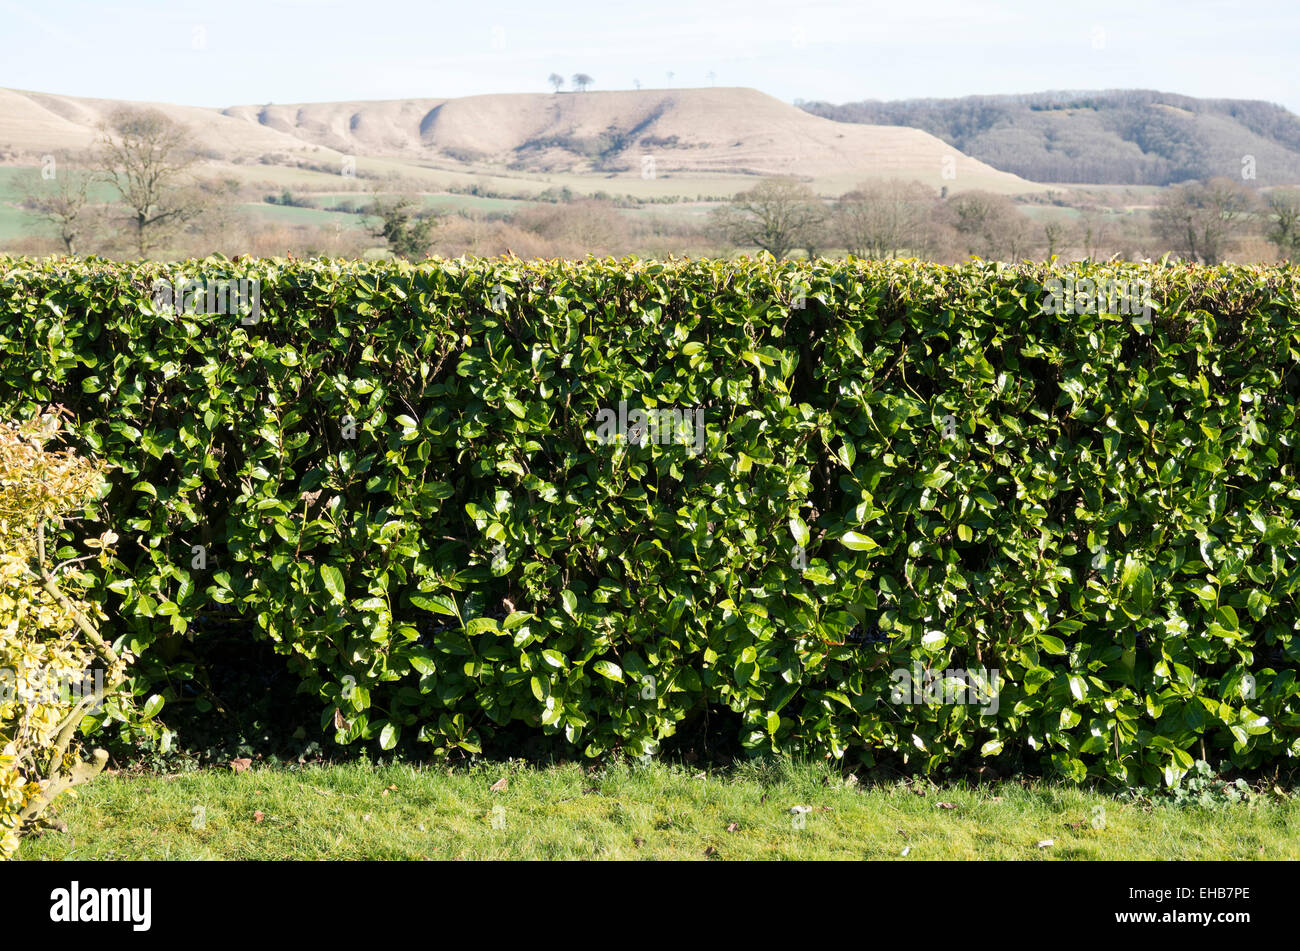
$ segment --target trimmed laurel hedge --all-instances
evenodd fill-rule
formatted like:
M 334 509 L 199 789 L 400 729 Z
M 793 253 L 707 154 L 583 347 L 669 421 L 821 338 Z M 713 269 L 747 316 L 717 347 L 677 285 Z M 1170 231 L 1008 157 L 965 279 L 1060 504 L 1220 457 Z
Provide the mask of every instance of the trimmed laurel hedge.
M 702 710 L 734 728 L 744 746 L 928 768 L 994 759 L 1135 783 L 1176 782 L 1197 758 L 1219 756 L 1247 769 L 1300 756 L 1296 406 L 1300 388 L 1300 270 L 1289 268 L 1138 265 L 1068 267 L 886 263 L 442 261 L 424 264 L 212 259 L 178 265 L 0 261 L 0 413 L 61 402 L 77 414 L 83 449 L 118 467 L 99 517 L 124 537 L 98 586 L 121 644 L 143 655 L 136 676 L 173 694 L 187 671 L 165 663 L 202 615 L 225 610 L 253 619 L 323 702 L 322 725 L 342 742 L 416 735 L 438 751 L 486 749 L 505 729 L 549 735 L 593 758 L 615 751 L 646 755 Z M 999 670 L 997 712 L 963 703 L 896 703 L 894 670 Z M 153 302 L 155 280 L 260 280 L 260 314 L 178 314 Z M 596 429 L 623 400 L 628 408 L 703 410 L 705 441 L 608 441 Z M 1090 306 L 1045 306 L 1049 280 L 1149 282 L 1153 314 L 1088 313 Z

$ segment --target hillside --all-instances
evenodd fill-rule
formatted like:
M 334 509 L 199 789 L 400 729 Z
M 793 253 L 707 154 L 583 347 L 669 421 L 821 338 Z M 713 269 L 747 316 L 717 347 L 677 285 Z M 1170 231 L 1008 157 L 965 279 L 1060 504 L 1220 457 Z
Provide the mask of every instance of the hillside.
M 753 89 L 707 89 L 488 95 L 461 98 L 246 106 L 217 109 L 149 103 L 192 127 L 204 156 L 213 163 L 328 166 L 345 154 L 383 162 L 384 170 L 422 174 L 432 169 L 550 181 L 552 175 L 606 189 L 609 179 L 622 180 L 622 188 L 641 187 L 645 159 L 652 158 L 658 193 L 672 193 L 671 179 L 680 179 L 681 195 L 709 189 L 728 194 L 760 175 L 794 175 L 809 181 L 824 194 L 838 194 L 869 178 L 901 177 L 955 190 L 982 188 L 1007 193 L 1040 191 L 1042 187 L 972 159 L 928 132 L 885 124 L 845 124 L 818 117 Z M 121 102 L 0 89 L 0 155 L 17 164 L 57 149 L 83 148 L 95 141 L 100 126 Z
M 1197 98 L 1145 90 L 1093 92 L 1050 92 L 1017 96 L 972 96 L 963 98 L 857 102 L 840 105 L 818 102 L 800 104 L 810 114 L 846 123 L 902 126 L 922 129 L 972 157 L 1032 181 L 1128 185 L 1167 185 L 1190 179 L 1223 175 L 1240 177 L 1244 155 L 1254 155 L 1258 185 L 1300 183 L 1300 118 L 1279 106 L 1259 101 Z
M 269 127 L 243 122 L 211 109 L 162 103 L 130 103 L 114 100 L 73 97 L 5 89 L 0 89 L 0 151 L 16 152 L 21 156 L 35 156 L 64 149 L 83 149 L 91 146 L 99 137 L 98 127 L 117 109 L 124 106 L 155 108 L 189 127 L 199 149 L 211 158 L 246 158 L 272 152 L 295 152 L 320 151 L 302 140 Z
M 224 114 L 344 152 L 418 156 L 503 165 L 518 171 L 641 177 L 643 156 L 653 156 L 656 174 L 706 174 L 795 175 L 847 187 L 864 178 L 900 176 L 957 188 L 988 187 L 1001 191 L 1035 190 L 1031 185 L 970 159 L 926 132 L 887 125 L 850 126 L 811 115 L 754 89 L 708 89 L 485 95 L 454 99 L 227 108 Z M 942 178 L 944 159 L 952 156 L 956 179 Z

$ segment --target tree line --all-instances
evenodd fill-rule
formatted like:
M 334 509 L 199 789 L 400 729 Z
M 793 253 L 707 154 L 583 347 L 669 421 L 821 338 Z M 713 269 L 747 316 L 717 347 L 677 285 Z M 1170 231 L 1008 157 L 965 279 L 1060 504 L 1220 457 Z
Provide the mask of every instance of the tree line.
M 1090 260 L 1114 245 L 1113 222 L 1101 213 L 1083 211 L 1071 229 L 1056 218 L 1037 224 L 1005 196 L 976 190 L 946 196 L 917 182 L 894 180 L 867 182 L 831 201 L 820 197 L 809 185 L 790 178 L 766 179 L 714 212 L 712 224 L 721 238 L 737 246 L 759 248 L 781 259 L 800 249 L 810 258 L 835 248 L 863 258 L 882 259 L 902 256 L 942 260 L 977 256 L 984 259 L 1016 260 L 1039 252 L 1048 258 L 1075 246 Z M 1280 188 L 1258 193 L 1228 178 L 1214 178 L 1162 190 L 1150 215 L 1151 239 L 1164 251 L 1201 263 L 1219 263 L 1235 250 L 1241 239 L 1251 234 L 1265 239 L 1284 261 L 1300 256 L 1300 190 Z
M 203 157 L 188 128 L 158 110 L 125 107 L 114 111 L 100 129 L 100 139 L 87 154 L 46 155 L 42 167 L 31 174 L 23 187 L 22 207 L 52 226 L 67 253 L 76 255 L 91 234 L 104 243 L 116 242 L 142 258 L 169 246 L 185 231 L 217 234 L 230 220 L 239 184 L 199 178 L 192 173 Z M 384 196 L 377 188 L 369 205 L 362 209 L 372 238 L 382 239 L 396 256 L 422 257 L 429 249 L 438 218 L 413 195 Z M 287 206 L 295 203 L 287 188 L 279 201 Z

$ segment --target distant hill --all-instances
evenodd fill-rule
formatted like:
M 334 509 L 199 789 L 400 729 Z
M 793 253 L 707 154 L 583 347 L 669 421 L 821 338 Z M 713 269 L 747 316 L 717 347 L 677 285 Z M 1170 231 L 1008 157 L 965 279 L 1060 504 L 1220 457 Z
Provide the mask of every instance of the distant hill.
M 1244 155 L 1254 155 L 1257 185 L 1300 184 L 1300 117 L 1277 105 L 1252 100 L 1204 99 L 1146 90 L 1117 90 L 1094 92 L 1050 92 L 1021 95 L 861 102 L 837 105 L 822 102 L 800 103 L 808 113 L 846 123 L 907 126 L 927 131 L 961 151 L 996 168 L 1039 182 L 1162 185 L 1221 175 L 1240 177 Z
M 410 167 L 430 165 L 541 178 L 552 175 L 581 176 L 594 184 L 609 179 L 640 182 L 649 157 L 656 177 L 682 179 L 695 192 L 711 179 L 771 175 L 791 175 L 811 181 L 822 194 L 838 194 L 869 178 L 900 177 L 954 190 L 981 188 L 1007 193 L 1042 191 L 1042 187 L 973 159 L 927 132 L 890 125 L 849 125 L 820 118 L 751 88 L 709 88 L 568 93 L 480 95 L 465 98 L 243 106 L 218 109 L 152 104 L 193 127 L 209 161 L 264 164 L 330 163 L 340 155 L 382 157 Z M 0 155 L 14 152 L 16 163 L 55 149 L 88 146 L 111 111 L 127 103 L 0 89 Z
M 155 108 L 189 127 L 199 148 L 211 157 L 231 158 L 240 155 L 254 155 L 272 152 L 309 152 L 307 143 L 269 128 L 253 127 L 208 108 L 156 103 L 132 103 L 115 100 L 74 97 L 0 88 L 0 150 L 8 149 L 29 156 L 65 149 L 82 149 L 91 146 L 98 139 L 98 128 L 117 107 L 128 106 Z
M 817 118 L 757 90 L 742 88 L 611 91 L 553 94 L 504 94 L 442 99 L 233 107 L 223 113 L 336 151 L 429 157 L 503 165 L 517 171 L 641 177 L 643 156 L 653 156 L 656 174 L 739 173 L 757 175 L 794 175 L 849 188 L 861 179 L 894 176 L 923 180 L 937 188 L 951 181 L 942 178 L 944 158 L 953 157 L 956 187 L 987 187 L 1002 191 L 1033 191 L 1034 186 L 972 160 L 928 134 L 887 124 L 854 128 Z

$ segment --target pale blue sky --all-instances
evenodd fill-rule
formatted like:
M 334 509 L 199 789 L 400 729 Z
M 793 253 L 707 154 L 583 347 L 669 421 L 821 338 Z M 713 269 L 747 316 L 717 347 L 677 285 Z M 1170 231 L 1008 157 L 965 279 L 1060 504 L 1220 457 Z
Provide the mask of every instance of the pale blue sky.
M 549 73 L 588 72 L 599 89 L 716 85 L 755 87 L 787 101 L 797 98 L 845 101 L 1069 89 L 1150 88 L 1193 95 L 1264 99 L 1300 112 L 1300 2 L 1277 0 L 1058 3 L 1053 0 L 894 0 L 890 2 L 771 2 L 764 0 L 643 0 L 639 2 L 400 2 L 396 0 L 281 0 L 82 2 L 70 0 L 0 0 L 0 87 L 99 97 L 220 106 L 248 103 L 456 96 L 493 92 L 546 91 Z

